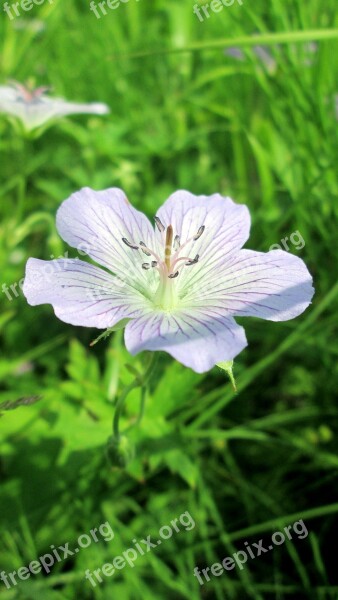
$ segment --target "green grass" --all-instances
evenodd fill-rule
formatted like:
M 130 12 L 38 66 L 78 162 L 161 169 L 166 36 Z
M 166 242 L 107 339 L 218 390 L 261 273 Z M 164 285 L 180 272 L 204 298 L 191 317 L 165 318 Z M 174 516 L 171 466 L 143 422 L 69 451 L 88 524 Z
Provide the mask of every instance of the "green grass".
M 336 311 L 337 219 L 337 118 L 335 107 L 337 60 L 337 27 L 334 0 L 255 0 L 228 8 L 200 23 L 193 13 L 191 0 L 133 0 L 97 21 L 86 1 L 60 2 L 34 7 L 24 18 L 42 20 L 43 30 L 20 29 L 0 11 L 0 84 L 12 79 L 50 85 L 56 94 L 75 101 L 103 101 L 112 108 L 109 117 L 75 117 L 59 123 L 37 140 L 23 141 L 0 114 L 0 283 L 12 284 L 22 279 L 27 258 L 58 256 L 67 249 L 56 233 L 54 219 L 59 204 L 82 185 L 102 189 L 112 186 L 123 187 L 132 203 L 151 217 L 170 193 L 180 188 L 207 195 L 219 191 L 250 207 L 253 228 L 247 247 L 262 251 L 298 230 L 306 243 L 301 250 L 289 243 L 289 250 L 304 260 L 313 274 L 316 291 L 312 306 L 297 320 L 280 323 L 241 318 L 250 345 L 235 361 L 238 395 L 220 370 L 199 376 L 162 354 L 147 398 L 144 419 L 129 435 L 136 448 L 136 458 L 123 470 L 114 470 L 106 463 L 105 448 L 111 429 L 114 403 L 122 388 L 134 379 L 124 364 L 130 360 L 119 333 L 89 348 L 98 331 L 69 326 L 56 319 L 50 306 L 30 307 L 21 293 L 10 301 L 0 291 L 0 403 L 35 396 L 42 397 L 34 403 L 1 413 L 0 570 L 14 571 L 68 541 L 74 547 L 79 536 L 108 520 L 116 535 L 110 543 L 98 542 L 56 566 L 49 576 L 36 575 L 8 591 L 0 580 L 3 600 L 100 600 L 177 599 L 332 600 L 338 598 L 337 557 L 338 432 Z M 188 510 L 197 525 L 190 531 L 181 532 L 95 588 L 83 577 L 85 569 L 96 570 L 132 545 L 132 540 L 155 536 L 161 527 Z M 303 540 L 295 538 L 270 552 L 200 586 L 192 569 L 208 567 L 261 538 L 268 544 L 273 532 L 302 519 L 310 534 Z M 252 49 L 258 34 L 277 62 L 272 70 L 262 63 Z M 130 425 L 139 411 L 139 390 L 129 396 L 122 427 Z M 224 52 L 231 46 L 242 47 L 246 60 L 236 61 Z M 308 67 L 305 43 L 318 43 Z M 142 369 L 149 357 L 138 356 L 131 364 Z

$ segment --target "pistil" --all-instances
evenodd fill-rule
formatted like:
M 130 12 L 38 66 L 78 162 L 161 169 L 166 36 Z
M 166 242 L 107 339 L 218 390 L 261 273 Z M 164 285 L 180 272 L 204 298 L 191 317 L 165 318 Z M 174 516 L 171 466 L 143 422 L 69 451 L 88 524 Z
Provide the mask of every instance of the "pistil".
M 172 248 L 173 236 L 173 229 L 172 225 L 169 225 L 166 231 L 165 253 L 165 264 L 169 272 L 170 272 L 171 261 L 170 260 Z
M 172 281 L 178 274 L 172 274 L 168 275 L 167 272 L 160 271 L 160 279 L 158 287 L 155 294 L 154 301 L 154 305 L 162 310 L 169 311 L 175 307 L 177 303 L 177 295 L 175 287 Z

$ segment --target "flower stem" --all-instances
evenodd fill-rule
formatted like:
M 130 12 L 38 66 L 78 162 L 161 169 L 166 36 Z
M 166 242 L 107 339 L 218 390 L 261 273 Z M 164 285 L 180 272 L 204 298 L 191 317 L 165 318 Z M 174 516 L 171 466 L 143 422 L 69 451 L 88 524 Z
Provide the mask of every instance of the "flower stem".
M 141 386 L 141 398 L 140 411 L 137 419 L 134 425 L 139 424 L 142 419 L 144 412 L 146 388 L 150 380 L 157 362 L 157 358 L 156 353 L 152 353 L 150 362 L 144 374 L 136 377 L 132 383 L 125 387 L 117 401 L 113 421 L 113 434 L 116 439 L 120 439 L 120 434 L 119 421 L 127 398 L 131 391 Z
M 25 200 L 26 194 L 27 184 L 25 175 L 21 172 L 18 187 L 18 192 L 17 217 L 17 221 L 20 222 L 24 213 Z
M 26 158 L 28 154 L 26 144 L 27 146 L 27 140 L 21 138 L 20 145 L 18 151 L 18 193 L 17 200 L 16 221 L 20 223 L 24 214 L 26 198 L 27 186 L 27 178 L 26 171 L 27 167 L 26 162 Z

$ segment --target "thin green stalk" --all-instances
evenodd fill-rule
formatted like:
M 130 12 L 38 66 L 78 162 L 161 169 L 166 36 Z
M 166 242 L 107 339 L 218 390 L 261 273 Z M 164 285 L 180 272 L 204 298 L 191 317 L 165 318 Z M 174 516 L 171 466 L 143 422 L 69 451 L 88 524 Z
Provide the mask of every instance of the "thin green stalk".
M 18 222 L 21 222 L 22 217 L 24 212 L 24 208 L 27 188 L 27 182 L 25 174 L 21 172 L 18 185 L 18 190 L 17 209 L 17 213 L 16 217 Z
M 139 382 L 136 380 L 124 389 L 117 401 L 113 421 L 113 431 L 114 437 L 118 439 L 120 438 L 119 423 L 126 399 L 131 391 L 140 386 Z
M 192 43 L 183 47 L 175 48 L 159 49 L 152 51 L 143 51 L 127 54 L 129 55 L 114 55 L 112 59 L 131 58 L 143 58 L 149 56 L 176 54 L 187 52 L 195 52 L 205 50 L 211 50 L 219 48 L 228 48 L 233 46 L 240 47 L 249 47 L 257 45 L 272 45 L 286 43 L 298 43 L 310 41 L 330 40 L 338 38 L 338 29 L 331 28 L 320 29 L 301 31 L 284 31 L 280 32 L 238 36 Z
M 27 150 L 26 146 L 27 142 L 27 139 L 21 138 L 19 147 L 18 152 L 18 184 L 17 197 L 16 220 L 19 224 L 20 223 L 24 214 L 25 203 L 27 190 L 26 160 Z
M 135 380 L 124 389 L 117 401 L 113 421 L 113 434 L 116 439 L 120 439 L 120 434 L 119 421 L 127 398 L 131 391 L 141 386 L 141 399 L 140 412 L 134 426 L 140 423 L 141 420 L 144 413 L 145 399 L 146 388 L 150 380 L 157 362 L 157 357 L 156 353 L 152 353 L 150 363 L 143 376 L 136 376 Z

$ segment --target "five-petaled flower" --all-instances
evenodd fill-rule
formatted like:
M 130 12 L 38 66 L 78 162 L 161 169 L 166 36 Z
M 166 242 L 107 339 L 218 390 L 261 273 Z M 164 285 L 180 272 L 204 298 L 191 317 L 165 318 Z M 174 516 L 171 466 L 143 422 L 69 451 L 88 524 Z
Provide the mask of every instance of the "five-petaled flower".
M 45 95 L 48 91 L 48 87 L 40 87 L 35 89 L 31 89 L 14 81 L 12 85 L 4 86 L 0 86 L 0 112 L 16 118 L 22 123 L 26 132 L 30 132 L 46 125 L 46 124 L 64 116 L 81 113 L 102 115 L 108 113 L 109 109 L 107 105 L 102 103 L 95 103 L 83 104 L 68 102 L 60 98 L 51 98 Z
M 249 237 L 250 219 L 248 208 L 220 195 L 196 196 L 186 191 L 175 192 L 157 212 L 154 229 L 148 218 L 130 204 L 122 190 L 116 188 L 100 191 L 84 188 L 63 202 L 57 213 L 57 228 L 63 239 L 82 254 L 87 253 L 100 267 L 75 259 L 59 259 L 45 261 L 32 258 L 28 260 L 23 291 L 30 305 L 51 303 L 58 318 L 70 324 L 103 329 L 125 325 L 125 341 L 128 351 L 133 355 L 143 350 L 166 351 L 183 364 L 200 373 L 208 370 L 218 363 L 231 360 L 247 346 L 244 329 L 235 322 L 234 316 L 253 316 L 276 321 L 285 321 L 296 317 L 307 308 L 313 295 L 312 278 L 301 258 L 280 250 L 263 253 L 241 248 Z

